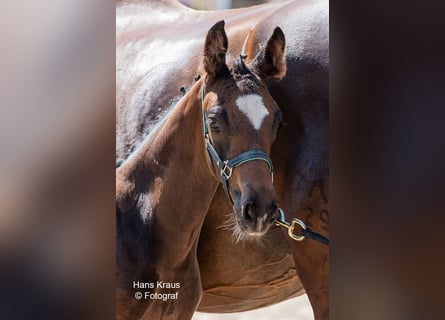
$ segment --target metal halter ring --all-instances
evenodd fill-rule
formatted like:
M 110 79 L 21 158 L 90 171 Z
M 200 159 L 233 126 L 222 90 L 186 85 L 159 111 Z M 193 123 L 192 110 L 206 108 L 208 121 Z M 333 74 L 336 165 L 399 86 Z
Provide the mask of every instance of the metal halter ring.
M 279 211 L 280 217 L 275 220 L 275 225 L 282 227 L 287 229 L 288 235 L 292 239 L 297 241 L 301 241 L 305 239 L 310 239 L 318 241 L 326 245 L 329 245 L 329 238 L 326 237 L 318 233 L 313 231 L 309 228 L 307 228 L 306 224 L 301 220 L 297 218 L 293 218 L 291 222 L 286 221 L 286 218 L 284 212 L 281 208 L 278 208 L 278 213 Z M 293 232 L 297 224 L 301 227 L 301 235 L 297 235 Z
M 288 236 L 297 241 L 301 241 L 306 238 L 304 237 L 306 236 L 299 236 L 294 233 L 294 229 L 297 224 L 304 230 L 306 230 L 306 226 L 304 222 L 297 218 L 293 218 L 290 226 L 288 230 Z
M 301 241 L 305 239 L 305 236 L 300 236 L 295 234 L 294 232 L 295 226 L 298 224 L 304 231 L 307 228 L 304 222 L 297 218 L 293 218 L 291 222 L 286 221 L 284 211 L 280 208 L 278 209 L 280 216 L 279 220 L 275 220 L 276 225 L 279 226 L 286 228 L 288 232 L 288 236 L 293 239 L 297 241 Z
M 233 169 L 233 167 L 228 166 L 228 160 L 227 160 L 225 161 L 224 162 L 224 166 L 221 170 L 221 176 L 224 176 L 227 181 L 230 177 L 231 177 Z

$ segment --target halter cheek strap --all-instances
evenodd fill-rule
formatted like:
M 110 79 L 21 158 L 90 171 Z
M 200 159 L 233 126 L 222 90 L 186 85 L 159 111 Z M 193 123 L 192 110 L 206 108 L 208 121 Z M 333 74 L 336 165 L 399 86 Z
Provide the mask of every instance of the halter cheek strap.
M 212 144 L 209 136 L 207 122 L 207 116 L 204 107 L 205 87 L 203 83 L 202 90 L 202 106 L 203 124 L 205 141 L 205 145 L 208 152 L 209 157 L 209 161 L 213 167 L 212 158 L 220 170 L 221 181 L 225 192 L 227 196 L 232 204 L 234 203 L 229 191 L 229 180 L 232 174 L 234 168 L 243 164 L 250 161 L 260 160 L 265 161 L 268 166 L 270 172 L 272 176 L 272 182 L 273 180 L 273 167 L 272 162 L 269 156 L 264 152 L 260 150 L 249 150 L 244 152 L 232 159 L 228 160 L 222 160 L 218 153 Z

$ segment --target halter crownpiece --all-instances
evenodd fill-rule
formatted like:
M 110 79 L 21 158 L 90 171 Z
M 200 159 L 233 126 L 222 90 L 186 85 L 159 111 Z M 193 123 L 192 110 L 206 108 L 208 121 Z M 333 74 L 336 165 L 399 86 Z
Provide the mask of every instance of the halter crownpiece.
M 203 131 L 205 139 L 205 146 L 209 155 L 208 160 L 213 168 L 212 158 L 220 170 L 221 181 L 225 192 L 231 203 L 234 204 L 234 202 L 230 194 L 229 189 L 228 181 L 232 174 L 234 168 L 243 164 L 250 161 L 259 160 L 265 161 L 267 164 L 273 180 L 273 167 L 272 162 L 269 156 L 264 152 L 260 150 L 248 150 L 229 160 L 222 160 L 218 153 L 212 144 L 209 136 L 207 122 L 207 116 L 204 107 L 205 90 L 205 86 L 203 82 L 202 89 L 202 96 L 201 101 L 202 107 L 203 127 Z

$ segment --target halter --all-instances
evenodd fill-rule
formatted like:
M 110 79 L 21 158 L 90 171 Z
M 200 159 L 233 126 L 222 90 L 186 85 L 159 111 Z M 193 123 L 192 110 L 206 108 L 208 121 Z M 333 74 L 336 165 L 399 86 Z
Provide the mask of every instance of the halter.
M 270 157 L 264 152 L 260 150 L 249 150 L 242 153 L 232 159 L 228 160 L 222 160 L 218 153 L 212 144 L 209 137 L 207 121 L 207 116 L 204 109 L 205 87 L 203 82 L 202 89 L 202 99 L 201 101 L 202 107 L 203 125 L 205 141 L 205 145 L 208 152 L 209 158 L 208 157 L 209 163 L 213 166 L 212 158 L 220 170 L 221 181 L 225 192 L 233 206 L 234 203 L 229 191 L 229 180 L 232 174 L 234 168 L 243 164 L 247 162 L 257 160 L 261 160 L 266 162 L 272 175 L 272 182 L 273 180 L 273 166 Z

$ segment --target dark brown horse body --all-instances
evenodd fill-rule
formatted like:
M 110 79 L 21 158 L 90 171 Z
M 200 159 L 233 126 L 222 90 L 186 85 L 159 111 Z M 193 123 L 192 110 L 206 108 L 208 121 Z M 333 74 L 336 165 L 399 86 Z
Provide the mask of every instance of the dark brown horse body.
M 286 37 L 287 73 L 281 81 L 267 80 L 269 91 L 283 112 L 283 122 L 273 147 L 271 155 L 275 170 L 275 187 L 280 207 L 287 213 L 287 219 L 296 216 L 302 219 L 314 230 L 326 235 L 328 222 L 327 193 L 328 161 L 328 6 L 326 1 L 305 1 L 277 2 L 255 7 L 232 10 L 209 12 L 194 11 L 172 1 L 122 1 L 117 7 L 117 159 L 126 159 L 142 141 L 169 106 L 182 98 L 181 88 L 187 91 L 193 86 L 195 75 L 205 73 L 200 62 L 203 50 L 203 39 L 208 28 L 219 20 L 224 19 L 230 44 L 228 56 L 236 57 L 243 51 L 247 56 L 247 62 L 251 61 L 265 44 L 275 26 L 281 26 Z M 220 227 L 232 211 L 230 204 L 221 188 L 217 189 L 201 232 L 198 248 L 199 269 L 203 291 L 199 310 L 214 312 L 226 312 L 246 310 L 275 303 L 299 294 L 306 291 L 313 307 L 316 319 L 328 319 L 328 247 L 311 240 L 297 242 L 287 239 L 279 229 L 273 228 L 262 238 L 262 244 L 244 243 L 234 244 L 230 231 Z

